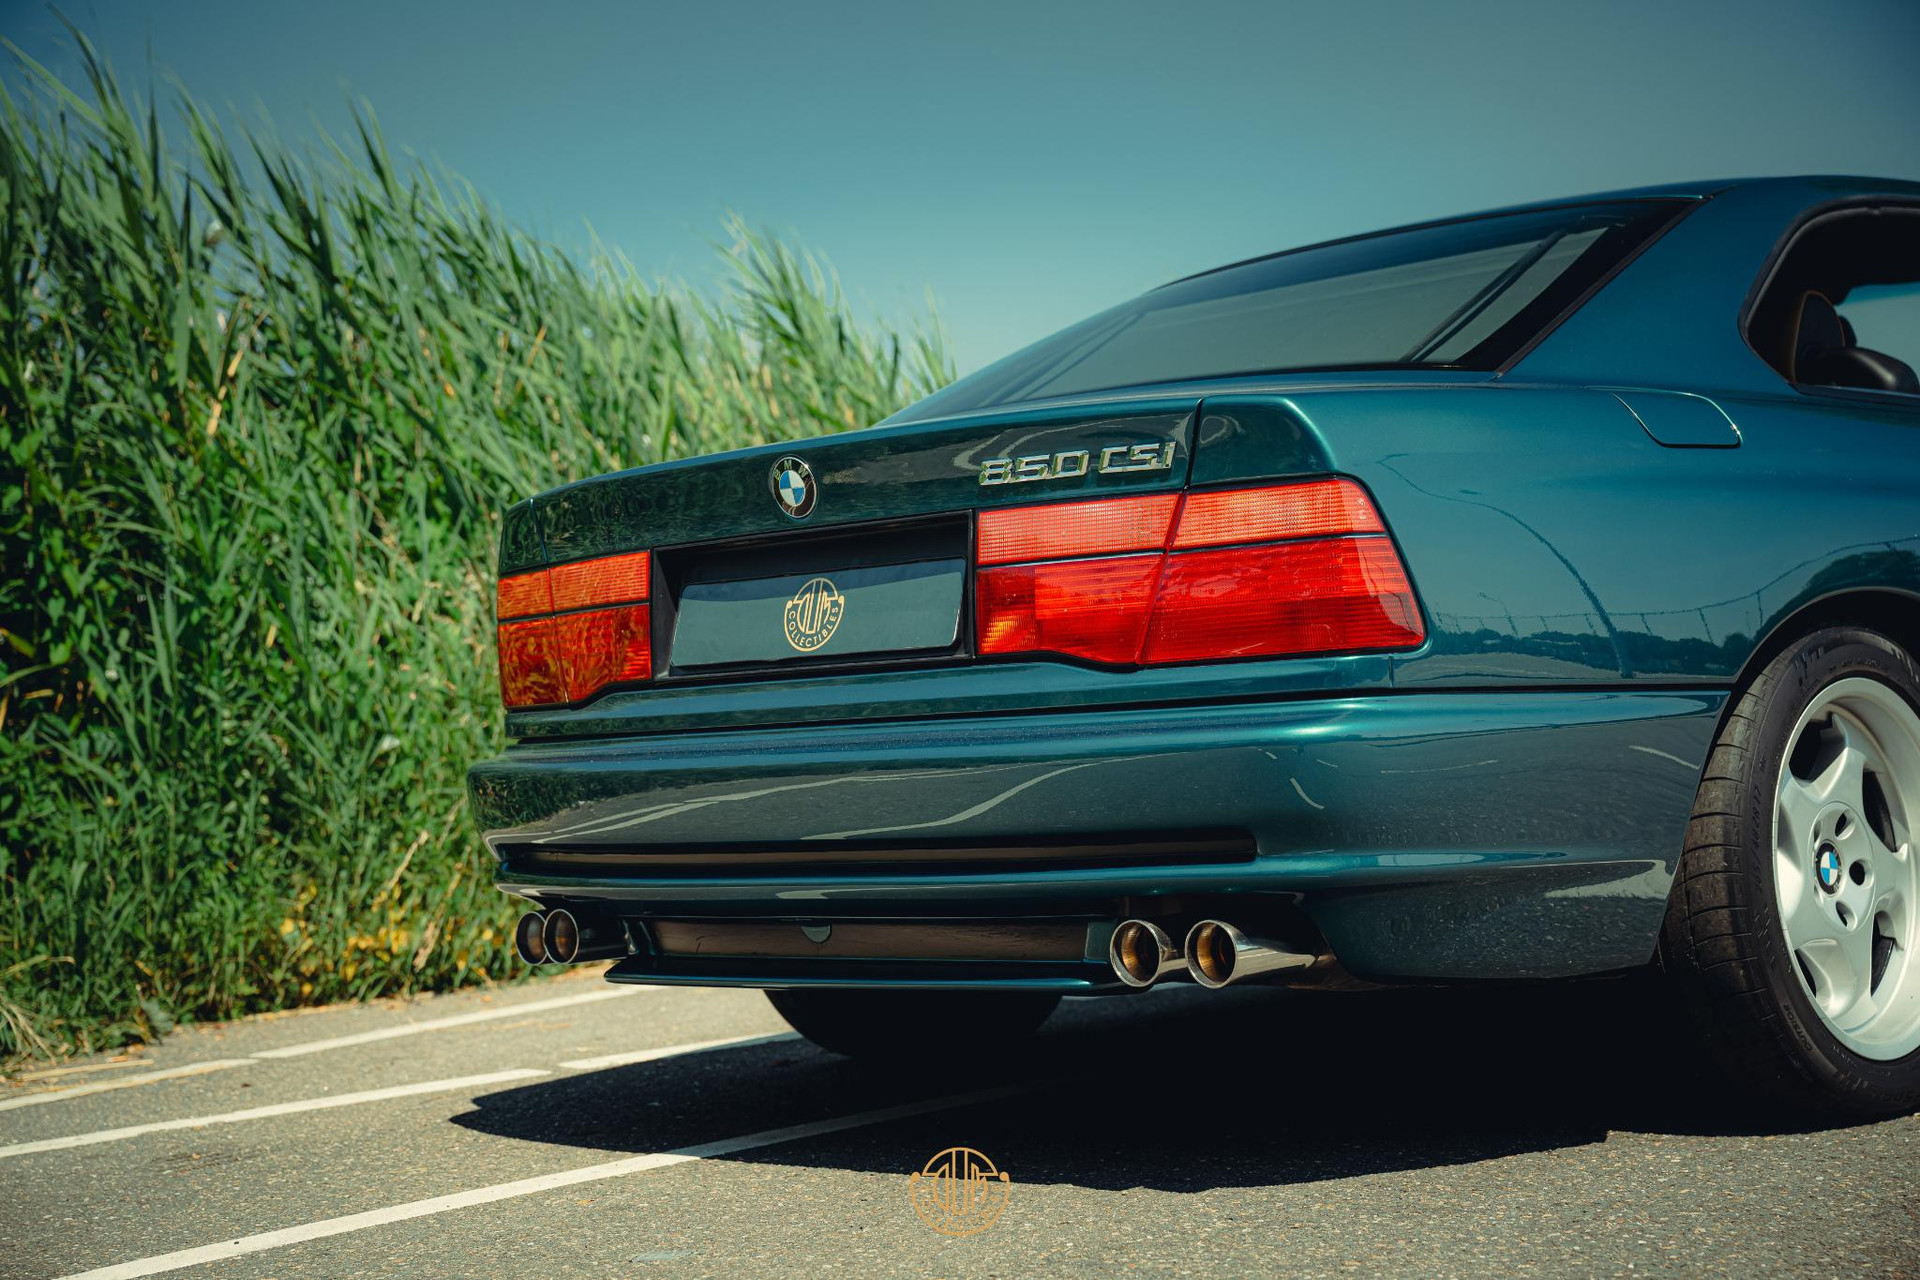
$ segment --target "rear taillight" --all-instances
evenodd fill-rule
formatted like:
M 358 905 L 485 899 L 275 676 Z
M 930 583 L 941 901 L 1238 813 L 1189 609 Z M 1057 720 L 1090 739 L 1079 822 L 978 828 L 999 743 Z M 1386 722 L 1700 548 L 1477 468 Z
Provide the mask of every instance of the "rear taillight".
M 977 648 L 980 654 L 1054 653 L 1119 665 L 1176 663 L 1230 658 L 1411 649 L 1423 642 L 1425 629 L 1404 567 L 1369 496 L 1351 480 L 1331 479 L 1260 487 L 1073 502 L 981 512 L 978 521 Z
M 1383 537 L 1341 537 L 1169 555 L 1141 659 L 1148 664 L 1243 656 L 1387 650 L 1418 646 L 1424 631 L 1405 575 L 1390 541 Z
M 977 563 L 987 565 L 1136 551 L 1161 551 L 1165 546 L 1180 494 L 1170 493 L 1135 498 L 1103 499 L 983 512 L 978 529 Z
M 977 606 L 979 653 L 1051 652 L 1070 654 L 1106 663 L 1129 664 L 1137 660 L 1145 634 L 1155 587 L 1165 557 L 1155 554 L 997 567 L 979 571 Z
M 651 678 L 650 554 L 644 551 L 579 562 L 502 578 L 497 588 L 498 650 L 503 703 L 509 708 L 582 701 L 610 684 L 645 680 Z

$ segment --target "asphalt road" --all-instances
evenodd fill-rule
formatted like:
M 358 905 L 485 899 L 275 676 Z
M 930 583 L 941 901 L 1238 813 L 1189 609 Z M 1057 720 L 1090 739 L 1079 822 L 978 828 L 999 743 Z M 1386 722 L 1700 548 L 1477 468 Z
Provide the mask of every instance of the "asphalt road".
M 134 1059 L 0 1088 L 0 1273 L 9 1276 L 425 1277 L 768 1276 L 1920 1275 L 1920 1119 L 1810 1131 L 1727 1108 L 1664 1049 L 1667 1028 L 1623 990 L 1558 987 L 1535 993 L 1341 995 L 1182 988 L 1131 999 L 1070 1002 L 1020 1054 L 986 1055 L 963 1043 L 929 1044 L 909 1070 L 867 1070 L 790 1037 L 759 993 L 616 988 L 579 975 L 507 990 L 332 1010 L 188 1030 Z M 909 1174 L 952 1145 L 976 1147 L 1011 1179 L 1004 1212 L 989 1229 L 961 1238 L 930 1231 L 909 1203 Z

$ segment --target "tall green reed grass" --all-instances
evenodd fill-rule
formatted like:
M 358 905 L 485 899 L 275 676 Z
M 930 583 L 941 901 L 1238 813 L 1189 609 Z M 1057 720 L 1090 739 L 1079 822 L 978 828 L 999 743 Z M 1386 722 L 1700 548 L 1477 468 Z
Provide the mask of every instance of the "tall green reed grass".
M 157 1035 L 176 1021 L 489 980 L 510 973 L 507 904 L 489 887 L 463 787 L 465 765 L 501 745 L 490 618 L 493 545 L 504 505 L 551 485 L 611 469 L 870 423 L 948 380 L 951 368 L 932 323 L 894 331 L 858 323 L 831 275 L 813 258 L 729 222 L 728 275 L 710 300 L 646 281 L 612 253 L 579 259 L 518 230 L 462 183 L 393 157 L 364 109 L 349 140 L 298 153 L 260 129 L 232 133 L 183 95 L 169 129 L 155 100 L 130 98 L 77 32 L 87 76 L 76 90 L 17 54 L 13 91 L 0 90 L 0 956 L 0 1055 L 63 1053 Z

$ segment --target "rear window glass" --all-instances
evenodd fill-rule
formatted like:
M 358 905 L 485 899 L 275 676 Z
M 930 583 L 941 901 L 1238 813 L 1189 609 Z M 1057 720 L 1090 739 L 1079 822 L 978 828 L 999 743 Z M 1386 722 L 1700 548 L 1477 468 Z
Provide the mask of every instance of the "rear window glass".
M 1391 232 L 1274 255 L 1175 282 L 1054 335 L 957 382 L 892 419 L 907 421 L 1090 391 L 1253 373 L 1351 368 L 1496 368 L 1528 343 L 1584 292 L 1676 214 L 1671 201 L 1635 201 L 1484 217 Z

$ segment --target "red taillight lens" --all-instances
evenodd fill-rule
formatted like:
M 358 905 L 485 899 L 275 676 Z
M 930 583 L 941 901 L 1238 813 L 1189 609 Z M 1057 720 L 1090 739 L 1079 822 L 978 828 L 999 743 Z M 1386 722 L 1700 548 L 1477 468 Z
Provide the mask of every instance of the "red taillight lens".
M 1343 537 L 1171 555 L 1167 560 L 1141 661 L 1150 664 L 1233 657 L 1392 649 L 1418 646 L 1424 633 L 1408 581 L 1390 542 L 1384 538 Z
M 1137 658 L 1148 619 L 1155 579 L 1163 557 L 1154 554 L 990 568 L 979 573 L 977 601 L 979 652 L 987 654 L 1044 651 L 1082 657 L 1098 662 L 1131 663 Z
M 566 701 L 566 682 L 554 642 L 552 618 L 538 618 L 501 624 L 497 630 L 498 652 L 503 703 L 511 708 Z
M 647 679 L 651 677 L 650 608 L 643 604 L 559 615 L 553 619 L 557 645 L 567 672 L 567 701 L 582 701 L 607 684 Z
M 1337 478 L 1253 488 L 1070 503 L 980 513 L 978 528 L 977 650 L 983 655 L 1048 652 L 1119 665 L 1172 663 L 1241 657 L 1415 649 L 1424 639 L 1424 625 L 1406 572 L 1370 498 L 1356 482 Z M 1089 558 L 1033 563 L 1051 555 L 1079 555 Z M 1150 550 L 1153 554 L 1115 555 L 1103 552 Z
M 569 564 L 504 578 L 498 583 L 498 652 L 503 703 L 510 708 L 583 701 L 610 684 L 650 679 L 651 675 L 650 559 L 649 552 L 636 552 Z

